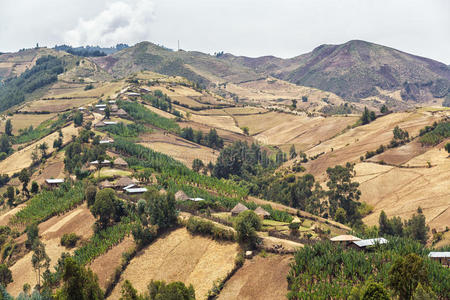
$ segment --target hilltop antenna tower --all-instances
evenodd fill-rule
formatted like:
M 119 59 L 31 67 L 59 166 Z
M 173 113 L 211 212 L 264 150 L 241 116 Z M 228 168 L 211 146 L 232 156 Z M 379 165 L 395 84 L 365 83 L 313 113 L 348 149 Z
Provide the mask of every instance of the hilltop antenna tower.
M 180 51 L 180 41 L 178 39 L 178 51 Z

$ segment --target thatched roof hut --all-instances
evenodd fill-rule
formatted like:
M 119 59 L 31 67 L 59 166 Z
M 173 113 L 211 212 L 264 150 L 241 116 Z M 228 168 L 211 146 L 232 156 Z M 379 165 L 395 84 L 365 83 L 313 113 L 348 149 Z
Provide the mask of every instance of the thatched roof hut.
M 114 167 L 121 168 L 128 168 L 128 164 L 123 158 L 119 157 L 114 160 Z
M 122 188 L 130 185 L 135 184 L 135 181 L 128 177 L 122 177 L 116 181 L 115 186 L 117 188 Z
M 180 191 L 176 192 L 174 196 L 175 196 L 175 200 L 178 201 L 184 201 L 189 200 L 189 197 L 183 192 L 185 191 L 179 190 Z
M 106 180 L 105 180 L 101 182 L 100 182 L 98 186 L 99 186 L 100 189 L 111 188 L 115 187 L 114 186 L 110 181 Z
M 235 216 L 239 214 L 244 211 L 248 210 L 248 208 L 244 205 L 240 203 L 238 203 L 231 211 L 232 216 Z
M 259 217 L 264 219 L 265 218 L 270 216 L 270 213 L 266 211 L 266 210 L 259 206 L 260 207 L 258 207 L 254 210 L 255 214 L 257 214 Z

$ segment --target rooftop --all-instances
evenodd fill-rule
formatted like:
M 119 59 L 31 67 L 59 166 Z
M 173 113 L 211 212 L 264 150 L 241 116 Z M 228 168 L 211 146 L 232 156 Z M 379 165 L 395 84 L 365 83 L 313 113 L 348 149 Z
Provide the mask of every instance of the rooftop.
M 450 258 L 450 252 L 430 252 L 428 256 L 431 258 Z
M 63 183 L 64 181 L 64 179 L 46 179 L 46 181 L 45 179 L 46 183 L 50 184 Z
M 352 235 L 340 235 L 329 239 L 332 241 L 335 242 L 348 242 L 357 241 L 361 241 L 361 239 Z
M 131 188 L 124 190 L 128 193 L 142 193 L 147 192 L 147 188 Z
M 369 239 L 357 241 L 352 242 L 355 244 L 359 247 L 364 247 L 376 245 L 387 244 L 388 242 L 389 241 L 384 238 L 372 238 L 374 239 Z
M 238 213 L 248 210 L 248 208 L 244 205 L 240 203 L 239 203 L 230 211 L 233 213 Z

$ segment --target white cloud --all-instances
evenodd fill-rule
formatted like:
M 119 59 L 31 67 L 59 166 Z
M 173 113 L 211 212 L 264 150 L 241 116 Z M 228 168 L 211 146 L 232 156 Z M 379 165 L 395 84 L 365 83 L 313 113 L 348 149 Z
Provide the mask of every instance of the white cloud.
M 92 18 L 88 19 L 80 18 L 77 25 L 72 29 L 64 33 L 63 38 L 67 44 L 76 46 L 83 45 L 91 45 L 112 46 L 118 43 L 127 43 L 132 44 L 149 39 L 149 28 L 152 22 L 154 13 L 154 7 L 153 2 L 146 0 L 139 0 L 131 2 L 121 1 L 115 2 L 109 5 L 101 12 Z

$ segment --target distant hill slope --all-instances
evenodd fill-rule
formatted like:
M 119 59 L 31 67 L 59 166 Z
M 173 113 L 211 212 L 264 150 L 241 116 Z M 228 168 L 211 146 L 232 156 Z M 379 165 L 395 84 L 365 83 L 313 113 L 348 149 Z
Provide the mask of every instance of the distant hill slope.
M 420 102 L 426 101 L 431 97 L 442 98 L 448 94 L 450 86 L 450 68 L 444 64 L 433 60 L 413 55 L 387 47 L 363 41 L 356 40 L 340 45 L 323 45 L 318 47 L 311 52 L 292 59 L 289 67 L 295 64 L 299 65 L 293 70 L 280 70 L 276 76 L 299 85 L 309 86 L 324 90 L 330 91 L 346 99 L 358 99 L 378 95 L 377 87 L 386 90 L 395 90 L 402 89 L 402 99 Z
M 192 81 L 205 85 L 209 85 L 212 83 L 225 81 L 238 82 L 247 80 L 258 79 L 258 73 L 252 69 L 230 61 L 222 60 L 208 54 L 192 51 L 173 51 L 148 42 L 141 42 L 132 47 L 123 50 L 109 56 L 92 58 L 97 64 L 108 72 L 116 77 L 122 77 L 141 70 L 148 70 L 167 75 L 178 76 L 182 76 Z
M 98 65 L 117 78 L 141 70 L 149 70 L 168 75 L 179 75 L 207 86 L 225 82 L 240 83 L 260 79 L 270 75 L 299 85 L 317 88 L 321 90 L 332 92 L 347 100 L 356 100 L 378 95 L 381 89 L 387 91 L 400 91 L 402 100 L 416 102 L 426 102 L 436 98 L 450 98 L 450 68 L 445 64 L 429 59 L 413 55 L 391 48 L 363 41 L 355 40 L 339 45 L 321 45 L 311 52 L 289 59 L 285 59 L 269 56 L 254 58 L 224 54 L 216 56 L 193 51 L 173 51 L 148 42 L 144 42 L 105 57 L 92 58 Z

